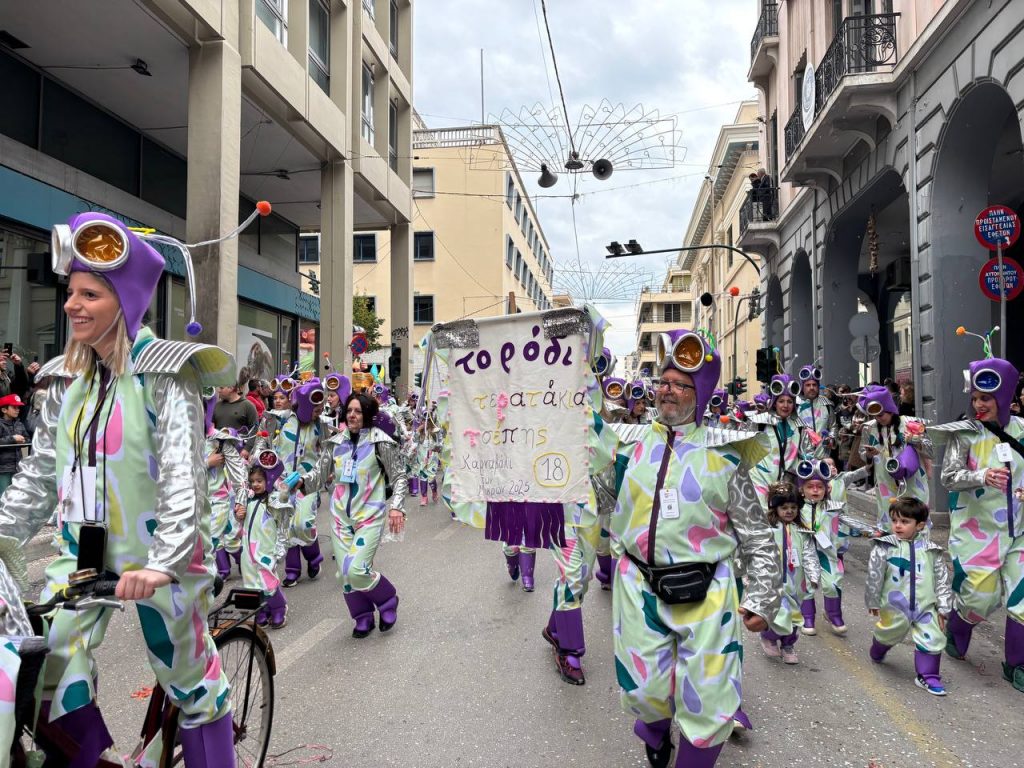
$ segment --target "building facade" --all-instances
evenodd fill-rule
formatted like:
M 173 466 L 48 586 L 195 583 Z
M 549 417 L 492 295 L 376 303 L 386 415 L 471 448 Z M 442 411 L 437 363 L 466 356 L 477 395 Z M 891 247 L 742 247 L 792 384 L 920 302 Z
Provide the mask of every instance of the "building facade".
M 550 248 L 499 126 L 474 126 L 457 128 L 415 130 L 412 137 L 416 164 L 412 171 L 413 209 L 413 306 L 411 322 L 398 322 L 387 270 L 379 268 L 389 259 L 389 240 L 387 232 L 357 231 L 353 283 L 355 295 L 365 295 L 384 322 L 381 331 L 382 344 L 396 334 L 409 337 L 413 348 L 412 367 L 416 372 L 423 366 L 419 343 L 434 323 L 507 314 L 511 310 L 524 312 L 552 308 L 554 271 Z M 389 352 L 382 350 L 365 358 L 370 362 L 382 362 Z
M 620 373 L 630 377 L 653 377 L 657 375 L 655 352 L 659 335 L 682 327 L 691 327 L 694 318 L 693 303 L 691 299 L 691 273 L 679 266 L 668 269 L 663 284 L 659 289 L 642 291 L 637 301 L 636 310 L 638 325 L 635 351 L 619 364 Z
M 761 191 L 752 195 L 750 176 L 759 170 L 759 144 L 758 101 L 743 101 L 732 123 L 722 126 L 713 151 L 707 175 L 698 195 L 683 241 L 683 247 L 705 246 L 720 244 L 731 247 L 682 251 L 679 266 L 692 274 L 691 292 L 700 315 L 698 325 L 714 332 L 723 364 L 722 381 L 727 383 L 738 377 L 746 379 L 749 388 L 756 373 L 756 354 L 761 338 L 761 317 L 750 314 L 751 296 L 759 287 L 758 267 L 753 259 L 748 260 L 730 248 L 736 247 L 744 211 L 751 204 L 768 211 L 772 203 L 770 197 L 761 197 Z M 712 294 L 712 305 L 705 308 L 697 299 L 705 293 Z
M 412 6 L 410 0 L 137 0 L 82 4 L 71 0 L 45 0 L 0 8 L 0 73 L 9 95 L 0 119 L 0 322 L 4 336 L 29 358 L 45 359 L 62 350 L 67 333 L 61 306 L 63 289 L 49 272 L 49 229 L 79 211 L 103 210 L 131 224 L 143 224 L 193 243 L 234 229 L 260 198 L 271 201 L 275 214 L 252 224 L 237 240 L 195 252 L 201 338 L 233 350 L 253 374 L 269 376 L 298 360 L 314 368 L 320 350 L 343 362 L 351 335 L 352 231 L 363 226 L 391 227 L 391 271 L 400 299 L 394 315 L 411 315 L 411 140 Z M 181 264 L 167 253 L 168 267 L 152 309 L 152 325 L 167 338 L 184 338 L 185 290 Z M 299 288 L 300 233 L 311 229 L 323 233 L 323 304 Z
M 980 3 L 967 0 L 791 0 L 785 3 L 765 2 L 752 40 L 750 78 L 759 90 L 766 137 L 760 152 L 772 178 L 779 181 L 777 215 L 747 217 L 739 243 L 763 257 L 762 291 L 766 294 L 765 341 L 784 349 L 786 359 L 822 357 L 827 381 L 845 384 L 888 377 L 914 381 L 918 416 L 948 420 L 966 409 L 961 372 L 982 350 L 954 334 L 960 324 L 981 333 L 998 323 L 999 307 L 979 290 L 979 272 L 991 254 L 980 246 L 974 236 L 975 216 L 988 205 L 1003 204 L 1019 212 L 1024 201 L 1024 153 L 1021 128 L 1024 101 L 1024 3 L 1008 0 Z M 879 357 L 862 370 L 853 353 L 849 319 L 860 311 L 877 317 Z M 1010 360 L 1024 365 L 1023 304 L 1010 302 L 1002 337 Z M 1024 244 L 1007 248 L 1006 256 L 1020 258 Z

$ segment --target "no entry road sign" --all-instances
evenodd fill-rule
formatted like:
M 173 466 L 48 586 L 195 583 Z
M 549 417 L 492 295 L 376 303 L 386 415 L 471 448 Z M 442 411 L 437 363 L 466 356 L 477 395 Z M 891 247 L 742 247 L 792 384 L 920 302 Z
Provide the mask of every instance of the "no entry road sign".
M 995 205 L 987 208 L 980 212 L 976 218 L 974 229 L 976 238 L 981 245 L 989 250 L 994 251 L 1001 247 L 1005 249 L 1013 245 L 1020 236 L 1021 226 L 1019 217 L 1012 209 L 1002 205 Z
M 1002 261 L 1002 268 L 1005 281 L 1005 295 L 1007 300 L 1014 300 L 1024 289 L 1024 273 L 1020 264 L 1013 259 L 1003 256 Z M 999 263 L 997 258 L 991 258 L 985 263 L 979 274 L 979 284 L 983 293 L 992 300 L 1000 301 Z

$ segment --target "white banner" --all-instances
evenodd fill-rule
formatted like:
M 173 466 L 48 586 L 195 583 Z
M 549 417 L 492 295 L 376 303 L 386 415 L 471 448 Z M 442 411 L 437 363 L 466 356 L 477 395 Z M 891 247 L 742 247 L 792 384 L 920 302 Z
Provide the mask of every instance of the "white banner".
M 589 425 L 586 385 L 588 336 L 579 331 L 559 338 L 545 338 L 542 314 L 534 313 L 478 321 L 479 343 L 475 348 L 452 348 L 449 353 L 449 422 L 452 457 L 450 469 L 453 502 L 494 501 L 581 503 L 589 499 L 588 444 Z

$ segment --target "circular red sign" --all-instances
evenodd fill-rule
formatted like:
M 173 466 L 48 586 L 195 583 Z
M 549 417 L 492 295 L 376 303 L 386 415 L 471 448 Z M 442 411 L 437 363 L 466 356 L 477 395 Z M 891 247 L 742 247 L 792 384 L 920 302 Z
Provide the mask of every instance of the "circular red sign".
M 1019 263 L 1010 257 L 1003 257 L 1003 273 L 1005 277 L 1005 291 L 1007 300 L 1014 300 L 1024 289 L 1024 271 Z M 985 263 L 979 274 L 979 284 L 983 293 L 992 300 L 999 301 L 999 281 L 998 258 L 991 258 Z
M 995 251 L 998 247 L 1007 248 L 1013 245 L 1019 238 L 1021 231 L 1020 219 L 1016 212 L 1006 206 L 996 205 L 987 208 L 980 212 L 976 218 L 974 229 L 976 238 L 981 245 L 989 250 Z

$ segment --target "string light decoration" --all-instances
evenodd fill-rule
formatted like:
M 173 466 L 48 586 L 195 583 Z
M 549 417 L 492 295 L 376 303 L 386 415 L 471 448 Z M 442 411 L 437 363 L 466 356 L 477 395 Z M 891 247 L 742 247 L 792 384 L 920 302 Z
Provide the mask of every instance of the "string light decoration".
M 572 261 L 555 268 L 554 285 L 555 293 L 567 293 L 577 301 L 633 301 L 647 287 L 657 285 L 653 272 L 636 263 L 623 264 L 619 262 L 606 263 L 602 261 L 598 266 L 579 261 Z
M 878 271 L 879 265 L 879 240 L 876 225 L 876 220 L 874 212 L 872 210 L 867 223 L 866 234 L 868 242 L 869 268 L 870 275 L 874 277 Z
M 585 104 L 574 126 L 567 126 L 559 108 L 548 109 L 539 103 L 532 107 L 524 107 L 517 113 L 507 109 L 491 120 L 500 124 L 515 161 L 520 169 L 541 172 L 540 186 L 551 187 L 557 180 L 557 173 L 580 174 L 591 173 L 600 180 L 608 179 L 614 170 L 652 170 L 673 168 L 683 162 L 685 155 L 676 116 L 661 117 L 658 110 L 647 110 L 641 103 L 628 108 L 622 103 L 614 105 L 605 98 L 597 107 Z

